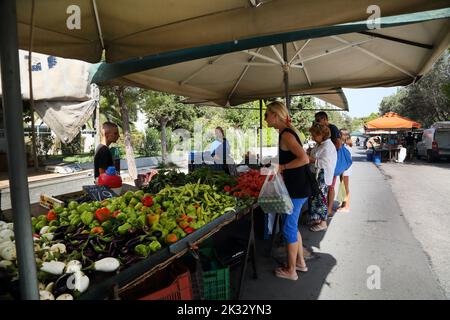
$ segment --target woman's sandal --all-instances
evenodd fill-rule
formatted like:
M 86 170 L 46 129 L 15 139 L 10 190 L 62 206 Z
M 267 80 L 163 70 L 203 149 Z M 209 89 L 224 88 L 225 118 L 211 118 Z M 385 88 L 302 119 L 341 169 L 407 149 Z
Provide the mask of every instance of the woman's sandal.
M 294 281 L 298 280 L 298 276 L 297 273 L 293 274 L 292 275 L 287 272 L 285 268 L 277 268 L 275 271 L 275 275 L 276 277 L 290 280 Z
M 313 226 L 310 228 L 308 229 L 312 232 L 318 232 L 327 230 L 327 226 L 324 227 L 319 224 L 318 224 L 314 226 Z
M 296 271 L 298 271 L 304 273 L 308 272 L 308 270 L 307 266 L 302 267 L 298 265 L 296 265 Z

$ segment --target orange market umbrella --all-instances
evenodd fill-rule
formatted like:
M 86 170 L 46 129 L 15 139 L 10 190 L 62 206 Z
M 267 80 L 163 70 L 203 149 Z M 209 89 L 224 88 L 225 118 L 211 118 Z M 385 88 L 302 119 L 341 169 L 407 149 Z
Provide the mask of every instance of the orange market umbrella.
M 390 112 L 385 114 L 381 117 L 371 121 L 367 122 L 366 127 L 367 130 L 382 129 L 392 129 L 390 130 L 399 129 L 407 129 L 420 128 L 421 124 L 410 119 L 401 116 L 394 112 Z

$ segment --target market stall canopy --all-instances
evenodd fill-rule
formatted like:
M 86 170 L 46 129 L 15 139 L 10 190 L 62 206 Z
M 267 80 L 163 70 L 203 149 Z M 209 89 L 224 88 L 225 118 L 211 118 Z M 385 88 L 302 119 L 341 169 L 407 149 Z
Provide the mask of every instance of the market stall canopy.
M 343 109 L 348 110 L 346 100 L 340 87 L 358 88 L 407 85 L 417 80 L 430 69 L 432 65 L 450 43 L 450 9 L 424 14 L 419 22 L 410 15 L 398 18 L 387 18 L 383 20 L 385 26 L 396 25 L 395 21 L 414 21 L 415 23 L 367 31 L 300 40 L 287 43 L 286 59 L 283 55 L 282 44 L 239 51 L 180 63 L 130 74 L 105 82 L 113 84 L 124 84 L 168 92 L 189 97 L 196 101 L 207 101 L 211 104 L 224 106 L 235 105 L 261 98 L 284 96 L 284 71 L 289 71 L 289 94 L 299 93 L 315 95 Z M 100 65 L 98 74 L 94 75 L 94 79 L 101 77 L 103 72 Z
M 36 53 L 32 53 L 32 61 L 33 97 L 35 101 L 35 110 L 46 124 L 50 127 L 63 143 L 68 143 L 72 141 L 91 116 L 99 99 L 99 94 L 98 87 L 90 82 L 89 71 L 92 64 L 72 59 L 68 59 Z M 21 92 L 23 100 L 30 100 L 29 75 L 29 54 L 27 51 L 19 50 L 19 64 L 20 72 Z M 0 96 L 2 96 L 1 78 L 0 80 Z
M 161 53 L 205 46 L 213 44 L 223 44 L 227 46 L 236 41 L 250 41 L 259 37 L 346 23 L 367 20 L 371 13 L 368 9 L 375 1 L 369 0 L 350 1 L 346 0 L 300 0 L 189 0 L 135 0 L 131 1 L 115 0 L 35 0 L 34 51 L 67 58 L 73 58 L 95 63 L 101 61 L 103 48 L 106 53 L 106 61 L 110 62 L 119 61 Z M 380 9 L 380 14 L 384 17 L 444 8 L 449 6 L 448 0 L 379 0 L 375 3 Z M 32 8 L 32 0 L 17 0 L 17 12 L 19 48 L 28 49 Z
M 348 102 L 344 93 L 342 89 L 337 89 L 317 92 L 305 93 L 301 95 L 308 96 L 312 96 L 343 110 L 348 110 Z M 191 104 L 217 107 L 230 106 L 226 100 L 218 101 L 203 99 L 189 98 L 185 98 L 182 102 L 186 104 Z M 237 100 L 233 100 L 233 105 L 237 105 L 250 101 L 248 100 L 243 100 L 241 101 Z M 278 97 L 281 96 L 281 93 L 279 96 L 274 95 Z M 256 98 L 250 100 L 256 100 Z
M 407 129 L 420 128 L 421 126 L 420 124 L 414 121 L 407 118 L 401 116 L 396 113 L 392 112 L 388 112 L 381 117 L 368 122 L 367 122 L 366 126 L 366 130 L 372 130 L 389 129 L 394 130 Z

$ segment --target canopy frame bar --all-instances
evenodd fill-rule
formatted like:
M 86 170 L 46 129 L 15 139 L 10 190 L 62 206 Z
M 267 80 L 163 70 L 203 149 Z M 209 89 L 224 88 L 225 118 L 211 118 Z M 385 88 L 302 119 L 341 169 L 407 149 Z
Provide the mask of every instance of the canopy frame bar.
M 296 51 L 296 52 L 289 62 L 289 64 L 293 64 L 292 63 L 297 56 L 299 56 L 299 55 L 303 50 L 309 43 L 312 39 L 308 39 L 302 46 L 299 50 L 297 47 L 296 41 L 294 41 L 292 42 Z
M 248 70 L 250 67 L 250 65 L 246 65 L 243 70 L 235 84 L 228 95 L 227 98 L 228 104 L 231 99 L 235 92 L 235 91 L 242 80 L 248 71 Z M 253 56 L 247 61 L 250 63 L 257 57 Z M 263 48 L 258 48 L 255 53 L 259 53 L 262 49 Z
M 179 84 L 182 85 L 184 85 L 195 77 L 199 74 L 205 69 L 211 65 L 212 65 L 220 60 L 226 56 L 224 55 L 222 55 L 217 58 L 213 60 L 209 60 L 205 65 L 200 68 L 188 77 L 180 82 Z
M 94 11 L 96 24 L 100 41 L 102 46 L 102 49 L 105 49 L 104 41 L 103 36 L 102 30 L 98 13 L 96 2 L 96 0 L 92 0 L 93 9 Z
M 283 64 L 276 60 L 261 54 L 257 53 L 253 51 L 247 50 L 241 51 L 243 52 L 261 59 L 266 61 L 271 62 L 276 65 L 280 65 Z
M 353 47 L 357 47 L 362 44 L 372 41 L 374 39 L 366 39 L 366 40 L 355 42 L 347 42 L 345 46 L 338 47 L 334 49 L 330 50 L 327 50 L 323 53 L 315 55 L 302 59 L 298 59 L 293 61 L 292 65 L 296 65 L 299 63 L 303 64 L 303 63 L 314 60 L 332 54 L 337 53 L 344 50 L 349 49 Z
M 420 43 L 395 37 L 390 36 L 382 34 L 366 31 L 361 31 L 360 34 L 366 35 L 372 37 L 378 38 L 391 41 L 409 45 L 430 50 L 434 48 L 434 46 L 433 45 L 425 44 Z
M 416 76 L 415 76 L 406 70 L 391 62 L 373 53 L 368 50 L 356 45 L 354 48 L 386 64 L 411 77 L 412 78 L 416 78 Z M 349 43 L 348 41 L 344 39 L 339 36 L 331 36 L 331 38 L 343 43 Z
M 298 56 L 300 60 L 301 58 L 300 52 L 304 49 L 311 39 L 308 39 L 308 40 L 298 51 L 296 41 L 292 42 L 295 49 L 297 51 L 293 58 L 289 61 L 291 65 L 292 61 Z M 312 83 L 309 75 L 307 71 L 305 63 L 304 62 L 302 67 L 300 67 L 303 71 L 306 78 L 310 87 L 312 87 Z
M 274 52 L 281 64 L 283 64 L 286 62 L 283 59 L 283 58 L 278 51 L 274 45 L 273 45 L 271 46 L 270 46 L 273 52 Z

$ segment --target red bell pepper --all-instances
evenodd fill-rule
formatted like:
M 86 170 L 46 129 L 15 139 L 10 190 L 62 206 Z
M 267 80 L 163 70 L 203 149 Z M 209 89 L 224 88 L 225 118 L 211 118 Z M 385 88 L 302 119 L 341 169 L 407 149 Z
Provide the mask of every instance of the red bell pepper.
M 122 212 L 119 210 L 117 210 L 113 212 L 112 217 L 115 218 Z
M 50 210 L 49 212 L 48 210 L 47 216 L 47 220 L 50 221 L 57 220 L 57 213 L 52 210 Z
M 153 204 L 153 200 L 151 196 L 147 196 L 143 197 L 141 201 L 142 201 L 143 205 L 147 207 L 151 207 Z
M 104 207 L 102 208 L 97 209 L 95 214 L 96 218 L 99 222 L 102 222 L 109 219 L 111 217 L 111 213 L 109 209 Z
M 192 227 L 188 227 L 184 229 L 184 233 L 185 231 L 188 235 L 189 234 L 195 231 Z

